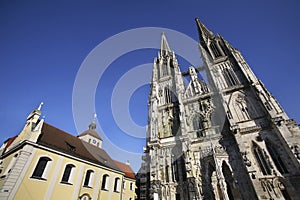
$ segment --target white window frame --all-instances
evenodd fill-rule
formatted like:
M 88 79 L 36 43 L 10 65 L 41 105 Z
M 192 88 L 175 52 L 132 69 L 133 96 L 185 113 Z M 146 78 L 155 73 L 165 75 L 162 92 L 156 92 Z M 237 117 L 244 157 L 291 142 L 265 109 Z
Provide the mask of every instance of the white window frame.
M 103 174 L 102 177 L 101 190 L 107 190 L 108 191 L 109 190 L 108 185 L 109 185 L 110 177 L 108 174 Z M 105 182 L 104 189 L 102 186 L 104 179 L 105 176 Z
M 34 166 L 31 172 L 30 178 L 32 179 L 39 180 L 43 180 L 43 181 L 47 180 L 48 176 L 49 176 L 50 170 L 52 166 L 53 162 L 52 163 L 53 159 L 51 156 L 47 155 L 40 155 L 36 161 Z M 46 157 L 49 158 L 49 162 L 48 160 L 47 163 L 42 175 L 40 178 L 34 177 L 32 176 L 37 166 L 37 165 L 42 157 Z
M 94 177 L 95 173 L 94 170 L 90 169 L 87 169 L 84 177 L 83 183 L 83 187 L 87 187 L 92 188 L 93 187 Z M 85 184 L 85 182 L 87 174 L 90 170 L 90 174 L 89 179 L 87 184 Z

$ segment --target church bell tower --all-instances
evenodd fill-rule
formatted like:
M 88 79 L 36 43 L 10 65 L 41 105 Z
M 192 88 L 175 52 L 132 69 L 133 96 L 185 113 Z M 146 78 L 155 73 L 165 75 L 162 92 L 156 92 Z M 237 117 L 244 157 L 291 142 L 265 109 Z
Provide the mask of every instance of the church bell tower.
M 300 141 L 300 134 L 298 126 L 294 120 L 289 118 L 283 109 L 269 91 L 265 88 L 263 84 L 255 75 L 239 51 L 233 47 L 219 34 L 215 35 L 202 24 L 199 19 L 196 19 L 200 40 L 199 47 L 205 63 L 205 68 L 208 76 L 209 84 L 217 97 L 226 114 L 225 123 L 222 132 L 224 143 L 223 145 L 232 161 L 230 165 L 236 182 L 236 188 L 241 191 L 245 188 L 247 183 L 243 186 L 238 186 L 243 182 L 241 177 L 245 175 L 249 178 L 251 187 L 255 190 L 243 191 L 243 198 L 249 197 L 261 199 L 265 198 L 272 199 L 295 199 L 299 195 L 300 183 L 299 175 L 300 171 L 299 164 L 300 158 L 298 152 Z M 243 163 L 239 163 L 233 160 L 238 156 L 243 159 Z M 245 171 L 240 170 L 238 166 L 243 164 Z M 231 137 L 233 141 L 225 142 L 225 139 Z

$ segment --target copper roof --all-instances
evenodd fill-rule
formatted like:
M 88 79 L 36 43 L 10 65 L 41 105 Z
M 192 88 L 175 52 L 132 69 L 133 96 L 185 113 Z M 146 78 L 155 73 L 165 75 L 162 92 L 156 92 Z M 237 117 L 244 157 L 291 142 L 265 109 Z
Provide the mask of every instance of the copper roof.
M 121 170 L 123 172 L 124 172 L 126 177 L 130 178 L 135 179 L 135 174 L 131 168 L 130 165 L 114 160 L 114 161 Z
M 110 168 L 115 170 L 122 171 L 104 150 L 88 143 L 82 140 L 55 127 L 44 122 L 42 127 L 41 134 L 37 142 L 39 144 L 59 151 L 79 158 Z

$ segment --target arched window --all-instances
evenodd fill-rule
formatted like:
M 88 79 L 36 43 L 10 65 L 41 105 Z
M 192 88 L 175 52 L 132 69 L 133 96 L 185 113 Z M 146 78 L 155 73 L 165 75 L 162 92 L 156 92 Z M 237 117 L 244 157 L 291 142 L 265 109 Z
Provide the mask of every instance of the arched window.
M 252 118 L 250 117 L 254 117 L 253 115 L 251 116 L 250 115 L 248 107 L 249 105 L 251 109 L 252 107 L 250 103 L 249 104 L 249 99 L 244 95 L 239 93 L 235 99 L 235 103 L 233 105 L 235 109 L 235 112 L 237 116 L 239 121 L 243 121 L 251 119 Z
M 266 145 L 269 153 L 270 153 L 271 157 L 280 173 L 283 174 L 288 173 L 288 171 L 278 152 L 276 147 L 267 139 L 266 141 Z
M 219 41 L 217 42 L 219 46 L 223 52 L 224 53 L 220 52 L 225 55 L 226 55 L 226 51 L 227 53 L 226 49 L 225 45 L 224 45 Z
M 169 165 L 166 165 L 165 170 L 166 178 L 166 182 L 167 182 L 171 181 L 169 179 Z
M 51 159 L 47 157 L 40 157 L 40 158 L 37 164 L 31 177 L 32 178 L 41 179 L 45 179 L 44 176 L 43 176 L 47 165 L 50 160 L 51 162 Z
M 115 178 L 114 187 L 114 192 L 120 192 L 120 178 L 118 177 Z
M 253 151 L 256 159 L 263 174 L 266 175 L 271 175 L 271 169 L 267 160 L 265 154 L 261 148 L 255 143 L 253 141 Z
M 224 68 L 222 71 L 223 75 L 228 87 L 233 86 L 239 84 L 238 78 L 236 76 L 232 69 Z
M 171 103 L 172 98 L 171 97 L 171 93 L 169 89 L 169 88 L 166 87 L 165 90 L 165 102 L 166 104 Z
M 215 43 L 212 41 L 210 45 L 211 50 L 213 53 L 216 59 L 217 58 L 221 56 L 221 54 Z
M 130 186 L 130 190 L 133 190 L 133 183 L 131 181 Z
M 168 74 L 168 70 L 167 61 L 164 60 L 162 64 L 162 74 L 161 72 L 162 76 L 167 76 Z
M 202 137 L 203 135 L 202 131 L 203 127 L 203 124 L 201 119 L 200 116 L 195 116 L 193 119 L 193 130 L 196 131 L 196 136 L 198 137 Z
M 104 174 L 102 179 L 102 183 L 101 188 L 103 190 L 108 190 L 109 175 L 108 174 Z
M 67 165 L 66 165 L 62 178 L 61 182 L 64 183 L 70 183 L 70 178 L 72 171 L 72 170 L 75 166 L 73 164 L 69 164 Z
M 229 199 L 232 200 L 236 198 L 238 199 L 242 199 L 239 192 L 234 185 L 234 179 L 231 171 L 229 167 L 225 161 L 223 161 L 222 166 L 222 172 L 225 179 L 226 185 L 226 189 L 228 196 Z
M 84 182 L 84 187 L 92 187 L 92 183 L 91 185 L 92 181 L 92 177 L 94 172 L 93 170 L 87 170 Z

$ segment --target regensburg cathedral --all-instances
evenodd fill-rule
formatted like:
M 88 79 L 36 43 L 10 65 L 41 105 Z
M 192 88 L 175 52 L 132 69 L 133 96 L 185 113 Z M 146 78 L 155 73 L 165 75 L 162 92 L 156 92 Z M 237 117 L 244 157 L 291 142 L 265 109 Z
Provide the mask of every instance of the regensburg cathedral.
M 187 72 L 181 71 L 175 54 L 170 47 L 164 34 L 162 34 L 160 51 L 154 62 L 148 104 L 148 120 L 146 145 L 144 149 L 143 162 L 138 174 L 139 199 L 185 200 L 196 199 L 220 199 L 224 200 L 239 199 L 300 199 L 300 133 L 298 125 L 294 120 L 289 118 L 278 102 L 255 75 L 239 51 L 232 46 L 221 35 L 212 33 L 200 20 L 196 19 L 199 36 L 199 47 L 204 66 L 190 66 Z M 198 75 L 200 71 L 204 71 L 207 77 L 205 82 Z M 189 78 L 189 83 L 184 82 L 185 77 Z

